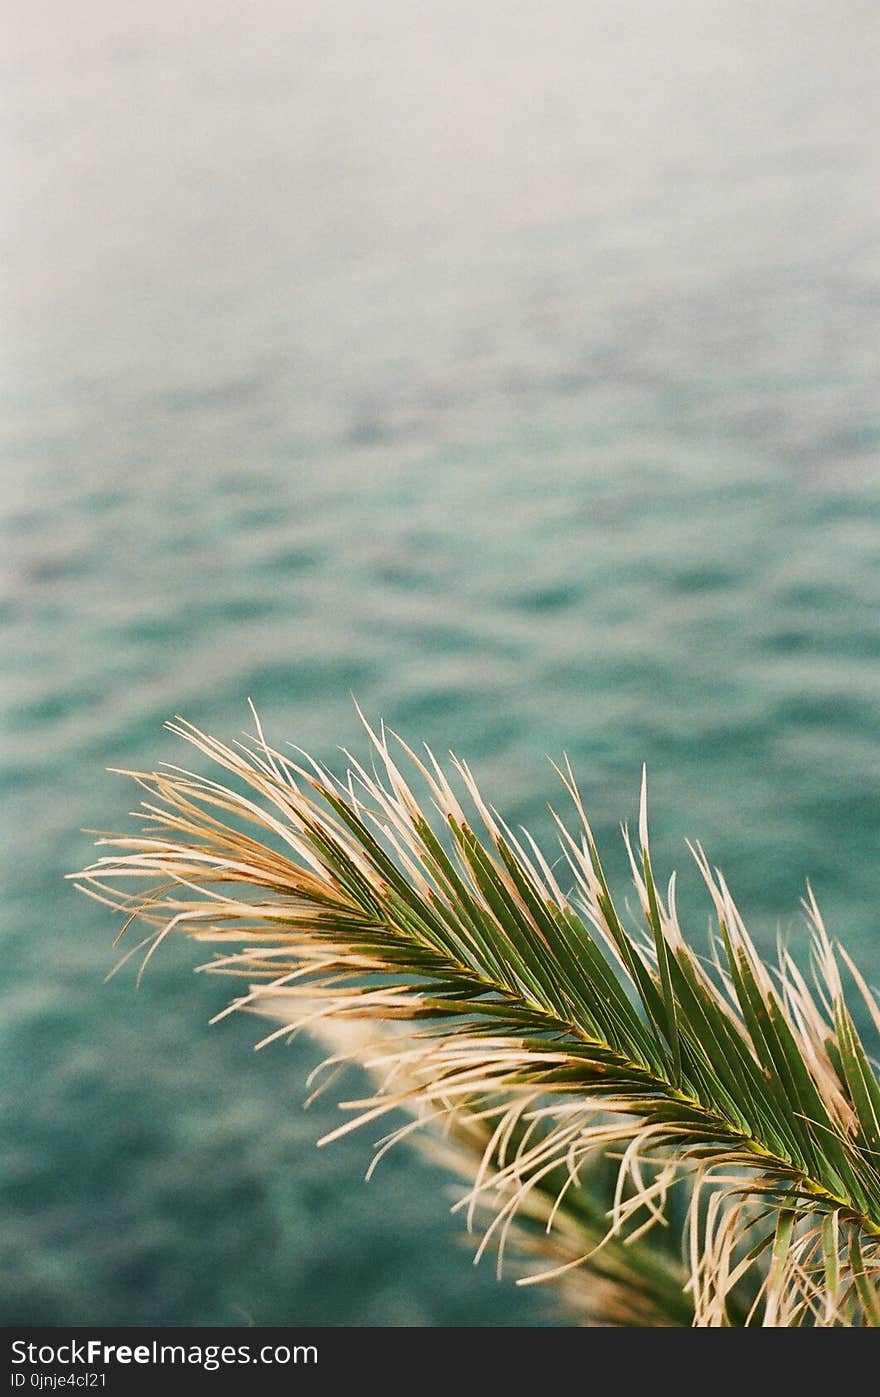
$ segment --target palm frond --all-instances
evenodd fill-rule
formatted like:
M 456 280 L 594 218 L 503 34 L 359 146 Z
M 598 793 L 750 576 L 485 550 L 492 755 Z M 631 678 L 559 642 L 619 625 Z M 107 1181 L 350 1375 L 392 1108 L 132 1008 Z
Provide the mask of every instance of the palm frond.
M 675 876 L 661 889 L 650 859 L 644 779 L 637 842 L 625 837 L 644 927 L 628 931 L 612 897 L 571 768 L 559 770 L 575 814 L 574 832 L 556 815 L 566 868 L 565 889 L 534 840 L 516 835 L 485 802 L 466 762 L 452 763 L 483 832 L 478 834 L 439 763 L 383 730 L 368 730 L 374 756 L 369 768 L 351 756 L 344 781 L 302 754 L 294 761 L 267 745 L 258 722 L 255 738 L 231 748 L 180 720 L 168 726 L 227 772 L 223 782 L 177 768 L 131 774 L 146 791 L 138 834 L 100 841 L 111 849 L 80 876 L 83 889 L 127 917 L 150 925 L 145 962 L 172 931 L 219 946 L 210 969 L 249 981 L 230 1007 L 281 1020 L 263 1043 L 315 1025 L 367 1020 L 406 1028 L 358 1054 L 378 1081 L 369 1095 L 342 1104 L 350 1116 L 327 1140 L 404 1108 L 415 1123 L 488 1132 L 466 1205 L 472 1214 L 492 1204 L 484 1242 L 502 1244 L 507 1227 L 554 1187 L 554 1227 L 572 1215 L 565 1204 L 597 1157 L 616 1157 L 616 1177 L 598 1254 L 592 1232 L 581 1256 L 566 1256 L 566 1275 L 612 1246 L 630 1248 L 668 1220 L 673 1198 L 686 1188 L 687 1301 L 696 1324 L 875 1325 L 880 1317 L 880 1086 L 846 999 L 838 958 L 810 892 L 804 907 L 812 926 L 814 986 L 784 948 L 772 969 L 759 957 L 725 881 L 698 846 L 693 852 L 715 907 L 717 926 L 709 964 L 684 940 L 676 911 Z M 878 1028 L 880 1008 L 857 971 L 854 984 Z M 400 770 L 406 761 L 426 790 L 420 803 Z M 129 881 L 154 886 L 126 894 Z

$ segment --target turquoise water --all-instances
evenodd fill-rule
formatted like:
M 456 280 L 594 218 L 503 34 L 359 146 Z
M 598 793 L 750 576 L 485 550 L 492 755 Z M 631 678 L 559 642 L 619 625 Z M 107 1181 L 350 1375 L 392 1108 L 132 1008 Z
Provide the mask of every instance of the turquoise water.
M 338 744 L 362 746 L 349 694 L 410 736 L 467 755 L 496 804 L 547 839 L 555 780 L 545 758 L 569 751 L 606 848 L 635 809 L 641 761 L 649 762 L 658 861 L 682 867 L 695 935 L 708 921 L 682 841 L 699 836 L 723 868 L 764 945 L 783 927 L 799 938 L 798 901 L 809 875 L 831 926 L 880 977 L 875 905 L 880 805 L 880 531 L 876 5 L 852 4 L 634 4 L 282 3 L 121 6 L 21 6 L 5 72 L 12 195 L 3 216 L 4 391 L 4 943 L 0 1045 L 4 1099 L 0 1316 L 5 1322 L 477 1324 L 544 1320 L 543 1299 L 472 1268 L 447 1212 L 448 1182 L 401 1150 L 364 1186 L 369 1137 L 314 1149 L 335 1110 L 328 1100 L 303 1113 L 303 1075 L 319 1054 L 306 1043 L 253 1055 L 251 1023 L 206 1024 L 225 999 L 185 946 L 167 946 L 136 993 L 132 973 L 105 984 L 116 925 L 61 880 L 91 857 L 83 827 L 121 827 L 132 795 L 103 769 L 178 757 L 161 722 L 177 711 L 226 738 L 245 728 L 250 694 L 270 731 L 332 761 Z

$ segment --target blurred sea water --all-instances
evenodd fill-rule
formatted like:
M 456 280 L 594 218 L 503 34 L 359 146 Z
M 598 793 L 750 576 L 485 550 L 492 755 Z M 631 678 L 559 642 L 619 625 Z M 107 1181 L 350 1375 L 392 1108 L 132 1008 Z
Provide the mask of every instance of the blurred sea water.
M 548 842 L 557 782 L 545 758 L 569 751 L 612 865 L 623 874 L 616 823 L 635 814 L 641 761 L 649 763 L 657 863 L 680 866 L 692 934 L 703 937 L 708 917 L 683 841 L 698 836 L 722 867 L 764 946 L 782 930 L 802 945 L 798 903 L 809 875 L 831 928 L 880 979 L 875 899 L 880 827 L 880 515 L 878 94 L 880 14 L 873 3 L 614 3 L 367 0 L 136 5 L 42 0 L 17 8 L 4 63 L 3 363 L 4 949 L 0 1009 L 3 1139 L 0 1316 L 7 1323 L 539 1324 L 549 1315 L 542 1295 L 469 1266 L 444 1177 L 402 1149 L 364 1186 L 369 1134 L 318 1152 L 313 1143 L 336 1115 L 329 1099 L 303 1112 L 304 1074 L 321 1053 L 304 1042 L 254 1055 L 251 1022 L 206 1026 L 229 992 L 186 946 L 165 946 L 136 993 L 132 973 L 101 983 L 115 962 L 113 917 L 79 899 L 62 877 L 91 857 L 83 827 L 120 828 L 133 795 L 104 769 L 181 757 L 161 723 L 177 711 L 226 739 L 247 727 L 251 695 L 271 736 L 341 764 L 338 745 L 364 747 L 350 697 L 412 738 L 466 755 L 496 804 Z

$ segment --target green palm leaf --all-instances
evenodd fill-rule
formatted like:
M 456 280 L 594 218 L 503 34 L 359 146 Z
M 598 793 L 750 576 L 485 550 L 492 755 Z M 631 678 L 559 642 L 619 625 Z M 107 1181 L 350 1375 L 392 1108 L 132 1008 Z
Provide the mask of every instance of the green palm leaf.
M 614 1264 L 614 1301 L 591 1317 L 624 1322 L 621 1288 L 649 1297 L 634 1322 L 872 1325 L 880 1312 L 880 1086 L 846 1000 L 836 955 L 811 893 L 805 906 L 812 925 L 816 986 L 812 989 L 786 950 L 771 971 L 757 953 L 722 875 L 694 850 L 717 915 L 712 967 L 685 942 L 676 912 L 674 875 L 663 894 L 651 866 L 643 780 L 638 848 L 625 836 L 645 927 L 628 931 L 615 906 L 570 767 L 560 773 L 577 817 L 574 833 L 557 817 L 566 868 L 565 889 L 533 840 L 517 837 L 486 804 L 466 763 L 452 763 L 483 831 L 479 835 L 437 761 L 368 728 L 375 764 L 370 770 L 352 757 L 343 782 L 306 757 L 291 761 L 257 737 L 232 749 L 179 720 L 170 727 L 227 772 L 223 782 L 176 768 L 132 775 L 147 792 L 138 834 L 99 841 L 113 849 L 80 875 L 82 888 L 127 916 L 150 924 L 145 961 L 172 931 L 219 944 L 211 970 L 247 978 L 248 988 L 229 1008 L 267 1014 L 281 1023 L 263 1042 L 306 1028 L 368 1025 L 353 1053 L 375 1080 L 368 1095 L 342 1104 L 350 1116 L 327 1140 L 403 1109 L 410 1118 L 391 1138 L 424 1128 L 450 1132 L 466 1155 L 480 1145 L 467 1202 L 472 1220 L 489 1209 L 483 1243 L 503 1246 L 510 1228 L 543 1216 L 551 1237 L 583 1240 L 583 1251 L 563 1246 L 549 1272 L 561 1279 Z M 657 1247 L 655 1237 L 671 1231 L 687 1257 L 686 1294 L 668 1245 Z M 857 971 L 855 985 L 878 1026 L 880 1009 Z M 426 792 L 420 802 L 400 770 L 409 763 Z M 128 896 L 129 880 L 154 886 Z

